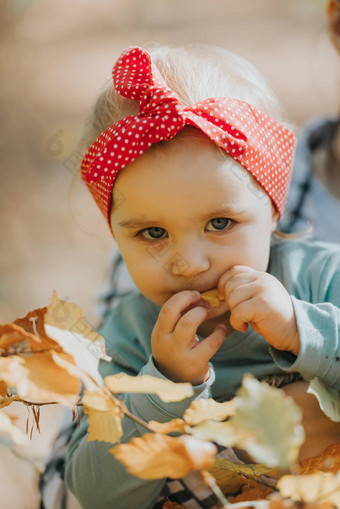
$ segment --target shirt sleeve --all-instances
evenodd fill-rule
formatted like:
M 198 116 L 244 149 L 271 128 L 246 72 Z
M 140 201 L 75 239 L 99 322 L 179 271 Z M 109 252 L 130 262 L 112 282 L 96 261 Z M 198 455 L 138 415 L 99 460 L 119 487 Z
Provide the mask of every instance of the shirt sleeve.
M 141 509 L 152 508 L 163 488 L 166 481 L 165 479 L 150 481 L 140 479 L 127 473 L 124 466 L 109 452 L 114 444 L 96 441 L 87 442 L 87 416 L 82 412 L 80 425 L 70 440 L 66 461 L 65 478 L 67 486 L 74 494 L 84 509 L 109 509 L 116 507 L 122 509 L 130 509 L 135 506 Z M 157 369 L 153 361 L 152 355 L 146 356 L 147 347 L 143 350 L 140 343 L 130 339 L 136 336 L 140 324 L 138 320 L 132 331 L 126 326 L 125 337 L 120 336 L 125 329 L 122 325 L 120 315 L 115 330 L 108 330 L 107 323 L 101 332 L 104 336 L 108 345 L 107 352 L 114 358 L 112 363 L 101 363 L 101 373 L 103 377 L 120 372 L 137 375 L 147 374 L 160 378 L 166 379 Z M 161 422 L 166 422 L 177 417 L 182 417 L 185 410 L 195 398 L 210 397 L 210 388 L 214 380 L 214 371 L 210 365 L 210 377 L 206 382 L 193 388 L 194 392 L 193 396 L 182 401 L 174 403 L 165 403 L 157 396 L 153 394 L 125 394 L 124 400 L 127 407 L 133 414 L 145 421 L 154 420 Z M 123 436 L 120 442 L 125 443 L 130 441 L 134 437 L 139 437 L 148 432 L 143 426 L 124 416 L 122 420 Z M 110 315 L 110 328 L 115 323 L 114 317 L 119 313 L 119 308 Z M 144 363 L 138 372 L 136 367 L 143 363 L 144 355 Z
M 303 285 L 307 286 L 307 280 L 311 281 L 310 302 L 291 296 L 296 316 L 300 340 L 300 351 L 298 356 L 272 348 L 270 350 L 275 361 L 283 370 L 300 372 L 307 381 L 317 377 L 327 386 L 340 390 L 340 343 L 339 339 L 340 333 L 340 262 L 339 249 L 329 252 L 324 264 L 317 260 L 300 276 L 305 278 Z

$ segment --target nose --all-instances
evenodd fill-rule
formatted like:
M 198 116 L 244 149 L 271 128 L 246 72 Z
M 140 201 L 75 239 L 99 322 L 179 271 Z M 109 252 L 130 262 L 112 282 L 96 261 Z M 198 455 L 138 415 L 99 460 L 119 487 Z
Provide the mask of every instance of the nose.
M 177 246 L 176 252 L 171 256 L 169 265 L 172 274 L 176 276 L 189 277 L 193 277 L 203 273 L 209 269 L 210 265 L 209 257 L 201 245 L 197 245 L 196 243 L 188 243 L 184 246 Z

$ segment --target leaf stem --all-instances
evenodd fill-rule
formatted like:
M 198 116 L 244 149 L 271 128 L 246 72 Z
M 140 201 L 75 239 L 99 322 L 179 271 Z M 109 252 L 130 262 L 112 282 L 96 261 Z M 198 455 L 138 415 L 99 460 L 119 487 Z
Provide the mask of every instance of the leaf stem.
M 144 421 L 130 412 L 122 401 L 120 401 L 121 410 L 124 415 L 132 420 L 138 424 L 139 424 L 145 428 L 149 431 L 154 433 L 154 432 L 145 421 Z
M 209 472 L 203 469 L 200 473 L 202 477 L 204 482 L 212 491 L 215 495 L 218 500 L 222 505 L 223 509 L 230 509 L 236 505 L 237 504 L 230 504 L 217 484 L 215 479 L 213 475 Z

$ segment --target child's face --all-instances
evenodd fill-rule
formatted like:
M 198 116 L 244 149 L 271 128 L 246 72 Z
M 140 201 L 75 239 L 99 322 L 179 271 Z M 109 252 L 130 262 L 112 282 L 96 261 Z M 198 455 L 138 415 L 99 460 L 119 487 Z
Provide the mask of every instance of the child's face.
M 111 213 L 112 230 L 126 265 L 137 287 L 143 295 L 161 306 L 174 294 L 182 290 L 193 289 L 203 292 L 216 286 L 221 275 L 234 265 L 245 265 L 261 271 L 266 271 L 268 265 L 271 234 L 276 225 L 276 217 L 270 199 L 249 173 L 215 147 L 213 142 L 197 130 L 193 135 L 193 128 L 186 128 L 186 132 L 182 132 L 172 140 L 160 145 L 155 145 L 119 174 L 114 189 L 119 198 Z M 223 305 L 216 308 L 215 313 L 223 314 Z

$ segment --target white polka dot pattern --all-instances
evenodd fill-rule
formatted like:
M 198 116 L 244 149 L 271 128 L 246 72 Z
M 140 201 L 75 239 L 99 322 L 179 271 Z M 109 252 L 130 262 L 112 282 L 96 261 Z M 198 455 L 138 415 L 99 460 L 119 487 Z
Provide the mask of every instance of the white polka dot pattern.
M 239 100 L 227 98 L 211 98 L 189 106 L 183 107 L 176 93 L 168 88 L 147 52 L 137 47 L 131 47 L 124 51 L 114 66 L 112 73 L 115 87 L 120 94 L 128 98 L 140 101 L 139 111 L 138 115 L 125 117 L 104 131 L 90 147 L 81 164 L 82 176 L 100 209 L 110 225 L 110 207 L 112 190 L 117 173 L 146 151 L 152 144 L 171 139 L 187 125 L 198 128 L 250 172 L 266 191 L 274 203 L 281 216 L 283 210 L 291 174 L 296 140 L 292 132 L 248 103 Z

